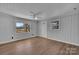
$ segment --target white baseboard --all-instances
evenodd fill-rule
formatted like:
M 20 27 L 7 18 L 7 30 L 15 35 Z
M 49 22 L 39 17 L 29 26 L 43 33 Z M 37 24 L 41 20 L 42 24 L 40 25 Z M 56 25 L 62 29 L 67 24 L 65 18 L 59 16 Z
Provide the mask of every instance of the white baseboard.
M 71 42 L 59 40 L 52 38 L 43 36 L 39 36 L 42 37 L 47 38 L 48 39 L 57 41 L 65 43 L 70 44 L 77 46 L 79 46 L 79 44 Z M 12 42 L 20 40 L 23 40 L 21 39 L 12 39 L 14 40 L 11 39 L 10 41 L 0 42 L 0 44 L 3 44 Z M 31 36 L 30 38 L 32 38 Z M 28 39 L 28 38 L 27 37 L 27 39 Z
M 21 40 L 25 39 L 29 39 L 28 38 L 25 38 L 21 39 L 12 39 L 8 41 L 0 42 L 0 46 L 2 44 L 4 44 L 12 42 Z M 33 37 L 28 37 L 31 38 L 36 36 L 31 36 Z
M 59 40 L 52 38 L 46 37 L 44 38 L 48 38 L 48 39 L 57 41 L 69 44 L 77 46 L 79 46 L 79 44 L 71 42 Z
M 11 43 L 9 42 L 17 41 L 13 39 L 12 41 L 12 39 L 9 41 L 0 42 L 0 44 Z

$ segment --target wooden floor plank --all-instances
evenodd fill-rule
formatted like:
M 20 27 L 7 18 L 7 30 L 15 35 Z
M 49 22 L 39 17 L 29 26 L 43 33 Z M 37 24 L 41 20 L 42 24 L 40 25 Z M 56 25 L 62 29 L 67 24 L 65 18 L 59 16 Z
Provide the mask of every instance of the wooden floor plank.
M 39 37 L 35 37 L 33 38 L 29 38 L 24 40 L 18 41 L 11 43 L 0 46 L 0 55 L 79 55 L 79 47 L 77 46 L 72 45 L 64 43 L 59 42 L 52 40 L 47 39 L 45 38 Z

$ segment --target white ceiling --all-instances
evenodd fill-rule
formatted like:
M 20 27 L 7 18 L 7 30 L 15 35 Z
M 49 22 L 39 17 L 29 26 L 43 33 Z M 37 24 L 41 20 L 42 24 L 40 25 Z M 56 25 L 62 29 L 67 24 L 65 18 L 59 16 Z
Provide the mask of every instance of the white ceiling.
M 38 15 L 36 16 L 42 17 L 36 20 L 41 20 L 46 19 L 51 17 L 58 16 L 73 10 L 73 8 L 77 7 L 78 9 L 79 4 L 75 3 L 69 3 L 71 4 L 65 3 L 0 3 L 0 12 L 3 12 L 17 17 L 26 18 L 30 19 L 30 15 L 32 15 L 31 11 L 35 13 L 37 13 L 42 12 Z

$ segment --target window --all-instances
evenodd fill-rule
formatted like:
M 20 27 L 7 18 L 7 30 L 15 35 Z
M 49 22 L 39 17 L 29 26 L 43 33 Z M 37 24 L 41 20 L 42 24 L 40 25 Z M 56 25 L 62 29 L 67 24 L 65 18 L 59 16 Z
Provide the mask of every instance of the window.
M 30 25 L 27 23 L 25 23 L 21 21 L 17 21 L 16 24 L 16 33 L 26 32 L 30 32 Z
M 16 28 L 18 29 L 22 29 L 24 27 L 24 23 L 18 22 L 16 24 Z
M 50 22 L 52 23 L 52 29 L 59 29 L 59 21 L 58 20 Z

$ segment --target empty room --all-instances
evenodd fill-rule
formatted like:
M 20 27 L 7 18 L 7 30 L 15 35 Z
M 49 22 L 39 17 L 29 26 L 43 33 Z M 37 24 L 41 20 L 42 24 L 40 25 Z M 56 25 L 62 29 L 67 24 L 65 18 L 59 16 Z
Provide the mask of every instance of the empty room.
M 79 3 L 0 3 L 0 55 L 79 55 Z

